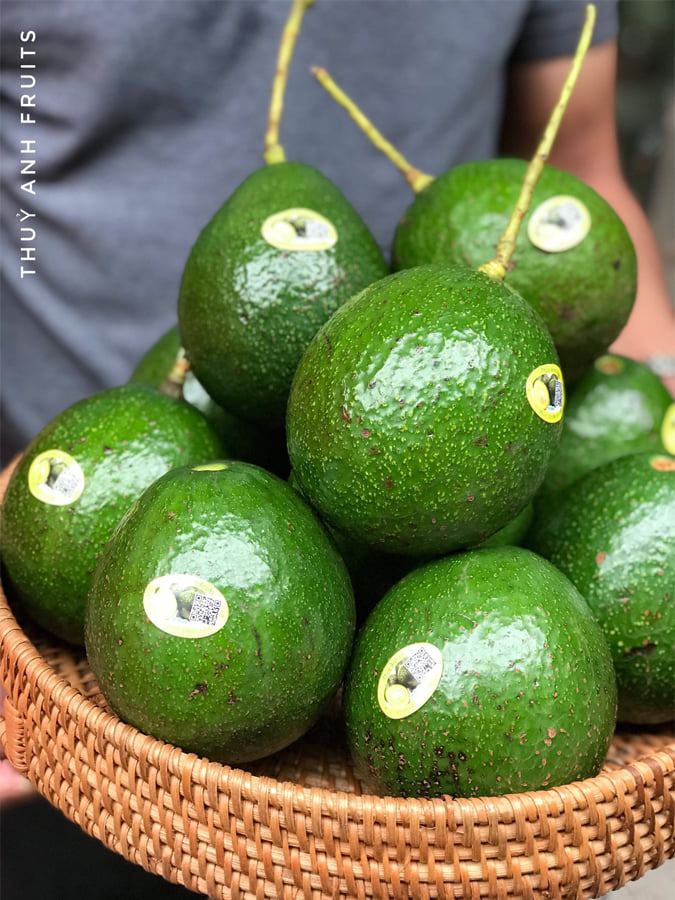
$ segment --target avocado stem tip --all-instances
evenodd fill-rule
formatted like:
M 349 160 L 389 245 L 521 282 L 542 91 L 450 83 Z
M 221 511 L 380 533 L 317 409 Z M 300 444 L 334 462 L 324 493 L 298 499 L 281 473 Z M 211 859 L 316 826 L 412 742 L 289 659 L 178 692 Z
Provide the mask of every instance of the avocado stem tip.
M 177 354 L 171 369 L 159 388 L 160 392 L 167 396 L 177 399 L 182 399 L 183 395 L 183 386 L 191 366 L 183 347 L 179 347 Z

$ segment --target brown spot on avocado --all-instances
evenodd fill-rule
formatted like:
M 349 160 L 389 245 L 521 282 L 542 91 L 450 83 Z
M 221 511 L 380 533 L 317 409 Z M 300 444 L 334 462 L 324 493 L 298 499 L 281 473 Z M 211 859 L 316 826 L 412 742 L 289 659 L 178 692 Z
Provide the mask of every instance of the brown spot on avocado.
M 196 684 L 193 689 L 188 695 L 187 699 L 190 701 L 196 697 L 202 694 L 206 695 L 208 692 L 208 682 L 204 681 Z
M 350 423 L 352 418 L 350 413 L 344 405 L 341 410 L 341 417 L 344 421 Z
M 599 551 L 595 557 L 595 561 L 597 565 L 601 565 L 605 562 L 607 555 L 607 553 L 603 551 Z
M 641 646 L 631 648 L 625 651 L 625 655 L 630 656 L 634 656 L 649 655 L 656 650 L 656 644 L 646 639 Z

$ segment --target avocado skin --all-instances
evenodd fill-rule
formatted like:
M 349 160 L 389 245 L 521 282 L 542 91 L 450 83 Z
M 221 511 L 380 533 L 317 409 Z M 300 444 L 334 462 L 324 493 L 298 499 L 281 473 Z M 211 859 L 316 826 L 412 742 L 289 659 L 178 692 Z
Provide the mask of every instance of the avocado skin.
M 538 314 L 508 287 L 462 266 L 425 266 L 397 273 L 371 286 L 343 306 L 315 337 L 301 361 L 290 394 L 287 423 L 288 448 L 293 470 L 303 493 L 330 524 L 351 538 L 388 552 L 415 555 L 438 554 L 481 542 L 516 516 L 538 488 L 560 434 L 560 423 L 547 423 L 536 415 L 526 398 L 526 378 L 539 365 L 558 362 L 554 345 Z
M 563 374 L 571 385 L 619 335 L 628 318 L 636 296 L 637 266 L 634 248 L 625 226 L 609 204 L 590 187 L 572 175 L 547 165 L 536 188 L 528 214 L 520 231 L 507 280 L 541 314 L 552 335 L 561 359 Z M 501 159 L 475 162 L 457 166 L 435 179 L 413 202 L 400 221 L 395 234 L 393 256 L 394 270 L 430 263 L 461 261 L 475 268 L 491 258 L 516 202 L 528 163 L 518 159 Z M 575 247 L 560 253 L 546 253 L 531 244 L 526 230 L 530 215 L 546 198 L 561 194 L 574 196 L 585 204 L 593 220 L 588 235 Z
M 227 470 L 195 472 L 188 467 L 174 470 L 149 487 L 120 524 L 98 568 L 88 605 L 86 643 L 90 664 L 109 703 L 122 719 L 154 736 L 216 760 L 240 763 L 273 753 L 299 737 L 317 719 L 323 705 L 337 689 L 348 660 L 354 628 L 354 601 L 345 567 L 311 510 L 287 485 L 262 470 L 243 463 L 229 463 Z M 229 604 L 229 617 L 224 627 L 211 636 L 195 639 L 171 636 L 150 623 L 143 610 L 143 593 L 149 580 L 170 572 L 200 575 L 220 590 Z
M 183 399 L 201 412 L 220 436 L 230 455 L 234 458 L 259 465 L 281 476 L 286 475 L 290 469 L 285 444 L 285 436 L 282 430 L 266 432 L 250 423 L 229 413 L 213 401 L 191 370 L 187 374 L 183 389 Z M 147 384 L 159 389 L 166 379 L 177 356 L 181 343 L 178 327 L 174 326 L 165 333 L 147 352 L 139 362 L 131 376 L 130 382 Z
M 588 472 L 619 457 L 642 451 L 664 452 L 661 436 L 662 419 L 673 399 L 660 380 L 645 364 L 613 354 L 601 358 L 592 369 L 587 372 L 569 395 L 560 443 L 556 452 L 552 455 L 546 477 L 538 497 L 538 502 L 549 500 L 552 495 L 566 488 Z M 601 370 L 606 360 L 618 370 L 613 374 Z
M 510 522 L 483 541 L 473 549 L 479 549 L 519 545 L 525 538 L 534 516 L 534 504 L 530 501 Z
M 266 166 L 254 172 L 237 189 L 201 232 L 188 258 L 180 290 L 179 307 L 180 332 L 197 377 L 214 400 L 233 413 L 268 427 L 282 426 L 292 377 L 303 351 L 318 329 L 345 300 L 389 271 L 381 252 L 364 223 L 339 190 L 317 170 L 302 164 L 289 162 Z M 260 228 L 269 215 L 291 208 L 309 207 L 329 219 L 338 231 L 338 241 L 332 248 L 321 251 L 282 251 L 265 242 Z
M 596 775 L 602 765 L 615 725 L 616 688 L 610 656 L 604 637 L 579 592 L 555 568 L 529 551 L 510 547 L 469 552 L 430 563 L 414 571 L 389 592 L 373 611 L 357 640 L 347 678 L 344 702 L 348 740 L 359 774 L 369 788 L 395 796 L 430 797 L 444 794 L 469 797 L 541 789 Z M 396 721 L 385 715 L 378 704 L 377 685 L 384 666 L 395 652 L 411 643 L 431 642 L 443 652 L 443 675 L 429 701 L 407 717 Z
M 33 618 L 51 632 L 72 643 L 82 644 L 86 596 L 97 560 L 121 516 L 146 487 L 167 470 L 188 461 L 198 463 L 222 453 L 222 444 L 202 415 L 188 404 L 171 399 L 146 386 L 128 385 L 102 391 L 71 406 L 52 420 L 28 446 L 10 481 L 2 510 L 1 548 L 3 562 L 19 599 Z M 78 461 L 85 475 L 84 493 L 70 506 L 52 506 L 33 497 L 28 488 L 28 472 L 35 457 L 49 449 L 63 449 Z
M 656 471 L 650 464 L 653 454 L 635 454 L 611 462 L 584 476 L 538 515 L 528 537 L 528 545 L 546 557 L 571 579 L 588 602 L 608 640 L 617 676 L 620 720 L 638 724 L 655 724 L 672 720 L 675 710 L 675 471 Z

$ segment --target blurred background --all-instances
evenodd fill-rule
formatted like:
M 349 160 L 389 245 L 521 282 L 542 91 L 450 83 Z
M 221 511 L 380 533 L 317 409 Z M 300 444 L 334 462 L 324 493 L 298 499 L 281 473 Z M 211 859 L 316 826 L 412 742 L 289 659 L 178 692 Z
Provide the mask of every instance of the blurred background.
M 675 164 L 674 145 L 675 123 L 675 4 L 670 0 L 620 0 L 619 66 L 617 100 L 617 117 L 622 157 L 627 180 L 649 214 L 660 244 L 672 299 L 675 287 L 675 189 L 674 180 Z
M 670 0 L 620 0 L 620 53 L 617 110 L 622 157 L 627 179 L 649 215 L 659 240 L 672 296 L 675 279 L 675 191 L 674 187 L 675 81 L 675 4 Z M 68 900 L 76 896 L 92 900 L 146 900 L 195 896 L 127 863 L 84 834 L 41 799 L 33 796 L 4 804 L 0 810 L 0 897 L 4 900 Z M 673 896 L 673 862 L 616 894 L 622 900 L 670 900 Z

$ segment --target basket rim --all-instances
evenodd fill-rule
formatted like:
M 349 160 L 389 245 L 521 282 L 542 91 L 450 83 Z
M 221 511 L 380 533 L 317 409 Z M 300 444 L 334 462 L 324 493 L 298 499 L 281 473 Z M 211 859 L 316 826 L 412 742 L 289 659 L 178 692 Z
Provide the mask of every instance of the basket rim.
M 466 821 L 467 816 L 484 823 L 498 819 L 516 821 L 516 807 L 526 807 L 528 818 L 539 818 L 544 809 L 548 815 L 562 814 L 569 806 L 584 808 L 645 787 L 675 770 L 675 741 L 665 741 L 661 748 L 615 770 L 586 779 L 541 790 L 472 798 L 459 798 L 446 795 L 436 798 L 405 798 L 363 793 L 357 794 L 321 787 L 309 787 L 212 761 L 148 735 L 103 709 L 73 686 L 44 658 L 16 620 L 0 581 L 0 655 L 5 661 L 6 678 L 3 686 L 10 700 L 25 692 L 42 695 L 57 706 L 66 717 L 116 748 L 119 752 L 174 775 L 186 785 L 195 783 L 206 789 L 215 789 L 228 794 L 237 793 L 243 800 L 260 801 L 263 797 L 270 805 L 314 812 L 360 820 L 367 807 L 370 820 L 379 821 L 390 820 L 393 811 L 402 822 L 413 818 L 431 821 L 452 811 L 457 821 Z M 12 472 L 19 460 L 18 455 L 0 475 L 0 503 Z M 18 678 L 11 679 L 11 671 L 17 672 Z

